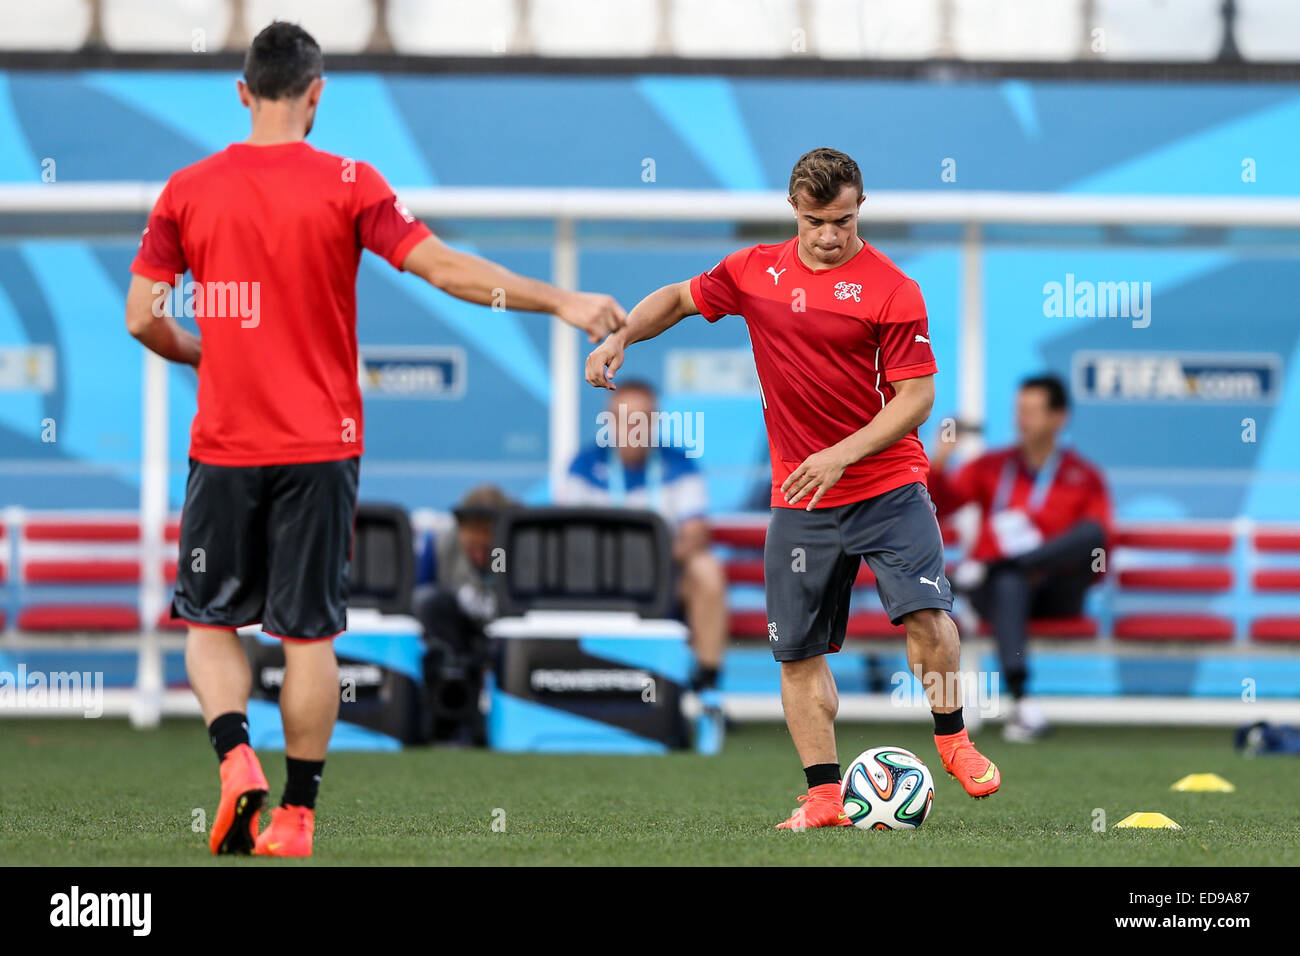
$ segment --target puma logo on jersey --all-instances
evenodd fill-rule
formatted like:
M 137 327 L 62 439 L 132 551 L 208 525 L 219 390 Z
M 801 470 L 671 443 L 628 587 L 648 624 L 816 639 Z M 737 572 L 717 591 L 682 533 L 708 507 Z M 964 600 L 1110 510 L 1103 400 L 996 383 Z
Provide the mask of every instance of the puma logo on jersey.
M 930 340 L 925 336 L 920 334 L 916 334 L 913 342 L 920 343 L 930 344 Z
M 938 581 L 927 578 L 927 577 L 922 576 L 918 579 L 920 583 L 929 584 L 935 587 L 937 593 L 941 593 L 941 589 Z
M 772 267 L 768 267 L 766 272 L 774 277 L 774 285 L 778 285 L 780 276 L 788 269 L 784 269 L 777 271 Z

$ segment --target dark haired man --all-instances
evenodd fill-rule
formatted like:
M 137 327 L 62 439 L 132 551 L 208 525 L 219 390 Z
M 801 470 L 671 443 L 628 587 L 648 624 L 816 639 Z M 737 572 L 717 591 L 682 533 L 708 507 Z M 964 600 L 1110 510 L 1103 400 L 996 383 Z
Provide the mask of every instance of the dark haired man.
M 1096 577 L 1094 562 L 1111 529 L 1111 505 L 1102 472 L 1070 448 L 1062 447 L 1059 438 L 1067 422 L 1069 403 L 1065 385 L 1057 376 L 1045 374 L 1023 380 L 1016 399 L 1017 445 L 984 453 L 953 474 L 945 467 L 957 443 L 941 442 L 932 459 L 929 488 L 939 511 L 945 514 L 973 501 L 979 506 L 982 521 L 969 558 L 955 575 L 960 589 L 967 592 L 980 616 L 991 624 L 999 647 L 1002 677 L 1016 704 L 1004 728 L 1006 739 L 1026 743 L 1047 731 L 1042 712 L 1026 695 L 1028 669 L 1025 651 L 1029 619 L 1072 617 L 1081 614 L 1085 593 Z
M 662 287 L 632 309 L 626 328 L 610 335 L 587 359 L 586 381 L 610 389 L 627 345 L 659 335 L 689 315 L 702 314 L 711 322 L 731 313 L 745 317 L 754 352 L 772 460 L 772 515 L 765 544 L 765 583 L 771 650 L 781 666 L 782 706 L 810 788 L 801 805 L 779 828 L 794 829 L 851 824 L 843 809 L 834 727 L 839 697 L 824 655 L 839 650 L 845 637 L 851 591 L 863 558 L 871 566 L 886 613 L 906 629 L 909 667 L 923 680 L 933 710 L 936 745 L 946 768 L 974 798 L 988 796 L 1000 787 L 1000 771 L 971 743 L 961 716 L 958 631 L 948 614 L 953 598 L 945 577 L 942 537 L 924 483 L 929 465 L 915 430 L 931 413 L 935 368 L 924 304 L 917 284 L 857 235 L 857 219 L 863 196 L 860 168 L 847 154 L 823 147 L 804 154 L 793 167 L 788 189 L 798 234 L 787 242 L 743 248 L 692 280 Z
M 615 300 L 605 296 L 564 291 L 443 245 L 402 205 L 380 174 L 367 164 L 322 152 L 306 144 L 324 85 L 321 49 L 302 27 L 277 21 L 259 33 L 248 50 L 238 98 L 252 113 L 250 137 L 173 174 L 156 202 L 134 261 L 126 306 L 127 328 L 142 344 L 165 358 L 198 367 L 198 411 L 194 420 L 172 616 L 188 622 L 187 669 L 220 761 L 221 798 L 210 834 L 211 852 L 301 856 L 311 855 L 316 794 L 339 704 L 338 670 L 331 639 L 345 629 L 349 562 L 362 440 L 362 408 L 357 376 L 356 277 L 362 248 L 462 299 L 485 305 L 501 295 L 511 309 L 554 314 L 597 339 L 626 319 Z M 287 762 L 287 785 L 267 831 L 257 832 L 268 783 L 248 742 L 246 713 L 251 677 L 235 628 L 255 622 L 285 643 L 286 672 L 280 698 Z M 202 338 L 185 331 L 163 307 L 188 269 L 193 275 L 195 315 Z

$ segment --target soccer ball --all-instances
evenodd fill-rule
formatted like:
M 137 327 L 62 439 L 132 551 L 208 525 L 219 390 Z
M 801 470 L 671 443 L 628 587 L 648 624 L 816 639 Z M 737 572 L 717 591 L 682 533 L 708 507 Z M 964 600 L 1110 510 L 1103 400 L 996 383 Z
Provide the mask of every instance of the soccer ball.
M 924 763 L 914 754 L 900 747 L 885 746 L 866 750 L 851 762 L 842 782 L 842 796 L 845 812 L 857 828 L 874 830 L 895 829 L 913 829 L 920 826 L 928 816 L 932 805 L 934 789 L 932 777 Z

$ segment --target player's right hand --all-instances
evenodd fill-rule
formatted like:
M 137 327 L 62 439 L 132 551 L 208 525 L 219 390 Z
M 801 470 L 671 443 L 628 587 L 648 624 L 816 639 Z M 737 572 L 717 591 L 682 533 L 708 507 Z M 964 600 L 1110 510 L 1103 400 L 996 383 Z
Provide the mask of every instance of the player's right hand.
M 625 325 L 627 317 L 626 312 L 613 297 L 604 294 L 576 292 L 570 294 L 556 314 L 564 321 L 586 332 L 590 342 L 598 342 L 608 333 L 617 331 Z
M 623 363 L 625 352 L 616 335 L 611 335 L 590 353 L 586 362 L 585 373 L 586 381 L 593 386 L 613 390 L 617 390 L 613 380 L 615 374 Z

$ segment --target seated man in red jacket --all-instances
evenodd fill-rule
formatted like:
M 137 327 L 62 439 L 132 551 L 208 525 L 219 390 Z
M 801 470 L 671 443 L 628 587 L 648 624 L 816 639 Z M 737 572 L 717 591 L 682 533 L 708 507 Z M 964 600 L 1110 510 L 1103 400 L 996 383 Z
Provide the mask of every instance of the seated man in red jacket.
M 998 642 L 1003 684 L 1015 698 L 1015 709 L 1003 731 L 1010 740 L 1031 741 L 1046 732 L 1046 723 L 1039 708 L 1026 698 L 1027 665 L 1025 653 L 1028 621 L 1033 618 L 1077 616 L 1082 612 L 1084 594 L 1095 578 L 1096 560 L 1111 529 L 1111 505 L 1104 480 L 1098 468 L 1058 441 L 1068 417 L 1068 394 L 1062 381 L 1052 374 L 1025 379 L 1019 390 L 1016 405 L 1017 445 L 986 452 L 952 473 L 945 468 L 956 442 L 942 442 L 932 456 L 928 488 L 940 516 L 973 501 L 981 510 L 980 529 L 969 558 L 952 584 L 966 592 L 982 619 L 990 623 Z

